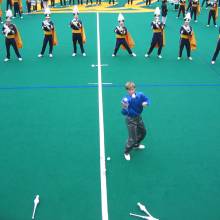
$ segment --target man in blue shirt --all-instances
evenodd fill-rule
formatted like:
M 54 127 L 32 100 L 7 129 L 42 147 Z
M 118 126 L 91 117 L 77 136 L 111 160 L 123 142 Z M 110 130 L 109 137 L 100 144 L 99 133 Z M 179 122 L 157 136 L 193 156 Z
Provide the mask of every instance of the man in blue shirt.
M 136 149 L 144 149 L 145 147 L 146 146 L 140 144 L 143 139 L 145 138 L 146 134 L 146 129 L 143 121 L 141 115 L 143 108 L 149 105 L 149 100 L 143 93 L 135 91 L 135 84 L 132 82 L 127 82 L 125 85 L 125 89 L 126 89 L 128 93 L 122 100 L 122 114 L 126 116 L 126 123 L 128 130 L 128 137 L 127 142 L 125 148 L 124 155 L 126 160 L 130 160 L 130 152 L 133 148 Z

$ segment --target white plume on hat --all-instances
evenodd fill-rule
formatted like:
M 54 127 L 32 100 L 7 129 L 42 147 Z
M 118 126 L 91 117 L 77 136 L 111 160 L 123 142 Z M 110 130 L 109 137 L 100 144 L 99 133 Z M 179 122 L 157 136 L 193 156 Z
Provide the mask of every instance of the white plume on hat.
M 49 15 L 51 14 L 51 12 L 49 8 L 45 8 L 44 14 Z
M 124 21 L 124 16 L 120 13 L 118 16 L 118 21 Z
M 11 18 L 13 15 L 11 10 L 10 9 L 6 11 L 6 16 L 7 18 Z
M 156 7 L 154 14 L 156 16 L 160 16 L 160 8 L 158 7 Z
M 188 22 L 190 22 L 191 18 L 191 16 L 189 12 L 185 15 L 185 16 L 184 20 Z
M 73 9 L 73 12 L 75 15 L 80 13 L 79 12 L 77 5 L 75 5 Z

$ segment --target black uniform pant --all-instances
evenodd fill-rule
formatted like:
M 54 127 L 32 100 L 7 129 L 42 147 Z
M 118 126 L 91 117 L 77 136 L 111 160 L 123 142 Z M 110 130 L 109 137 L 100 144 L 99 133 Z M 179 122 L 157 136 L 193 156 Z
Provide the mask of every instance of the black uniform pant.
M 51 7 L 54 7 L 55 5 L 55 0 L 51 0 Z
M 114 54 L 116 55 L 118 51 L 120 46 L 123 45 L 125 47 L 129 54 L 132 54 L 132 52 L 125 39 L 126 38 L 117 38 L 116 41 L 115 49 L 114 50 Z
M 151 0 L 146 0 L 146 5 L 151 5 Z
M 151 46 L 147 54 L 150 55 L 153 50 L 157 44 L 158 47 L 158 55 L 160 55 L 162 50 L 163 44 L 163 37 L 162 33 L 154 33 L 151 44 Z
M 204 4 L 205 2 L 206 4 L 206 8 L 207 6 L 207 0 L 203 0 L 202 3 L 202 8 Z
M 212 17 L 214 25 L 216 25 L 216 20 L 215 11 L 214 10 L 210 10 L 209 12 L 208 19 L 208 25 L 210 25 L 211 17 Z
M 133 148 L 138 147 L 143 139 L 144 139 L 147 133 L 144 123 L 141 116 L 133 117 L 128 117 L 127 115 L 126 119 L 126 123 L 128 131 L 128 138 L 125 147 L 125 152 L 123 153 L 128 154 L 132 149 Z
M 49 54 L 52 54 L 53 48 L 53 39 L 52 35 L 45 35 L 43 43 L 43 46 L 41 52 L 42 56 L 44 54 L 46 47 L 49 41 Z
M 196 7 L 192 7 L 191 12 L 191 17 L 192 19 L 194 14 L 194 21 L 197 20 L 197 8 Z
M 17 12 L 21 18 L 21 13 L 20 8 L 18 2 L 14 2 L 14 17 L 16 17 Z
M 12 4 L 10 0 L 7 0 L 6 5 L 6 10 L 10 9 L 8 8 L 12 9 Z
M 186 10 L 188 11 L 190 9 L 191 11 L 192 7 L 192 1 L 190 0 L 189 2 Z
M 213 56 L 212 61 L 215 61 L 219 53 L 220 49 L 220 40 L 219 38 L 215 52 Z
M 74 53 L 77 53 L 77 45 L 76 47 L 78 41 L 78 43 L 79 43 L 81 51 L 81 53 L 84 53 L 84 49 L 82 39 L 82 35 L 79 33 L 73 33 L 72 36 L 73 45 L 74 49 Z
M 112 1 L 113 5 L 115 4 L 115 0 L 109 0 L 109 3 L 110 5 Z
M 62 6 L 64 2 L 65 7 L 66 5 L 66 0 L 60 0 L 60 5 Z
M 96 4 L 100 4 L 99 5 L 101 4 L 101 0 L 96 0 Z
M 31 2 L 27 2 L 27 8 L 29 14 L 31 11 Z
M 87 5 L 89 1 L 89 0 L 87 0 L 86 3 Z M 91 4 L 93 3 L 92 0 L 90 0 Z
M 133 4 L 133 0 L 128 0 L 128 4 L 131 4 L 129 3 Z
M 189 39 L 185 39 L 181 38 L 180 41 L 179 56 L 180 57 L 182 57 L 182 52 L 185 45 L 187 52 L 187 56 L 190 57 L 191 51 L 191 49 Z
M 18 58 L 21 58 L 21 56 L 18 50 L 16 42 L 14 38 L 8 39 L 9 38 L 5 38 L 6 51 L 7 53 L 6 57 L 9 59 L 10 59 L 10 46 L 11 46 L 13 47 L 16 54 Z
M 180 5 L 179 7 L 178 16 L 179 18 L 181 11 L 184 18 L 185 16 L 185 6 L 184 5 Z

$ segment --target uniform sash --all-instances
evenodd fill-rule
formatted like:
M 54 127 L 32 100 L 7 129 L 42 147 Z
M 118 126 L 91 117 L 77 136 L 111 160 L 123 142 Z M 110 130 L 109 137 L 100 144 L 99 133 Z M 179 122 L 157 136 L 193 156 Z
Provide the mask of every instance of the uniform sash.
M 127 43 L 130 48 L 134 48 L 135 44 L 135 43 L 132 37 L 128 31 L 125 38 L 125 39 Z M 121 47 L 123 50 L 127 50 L 126 49 L 122 44 Z

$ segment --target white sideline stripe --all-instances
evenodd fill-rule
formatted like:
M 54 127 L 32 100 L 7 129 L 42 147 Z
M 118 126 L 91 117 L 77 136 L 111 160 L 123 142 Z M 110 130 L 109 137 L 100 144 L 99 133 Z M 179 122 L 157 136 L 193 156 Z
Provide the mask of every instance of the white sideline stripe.
M 110 83 L 106 82 L 108 83 L 101 83 L 104 85 L 112 85 L 114 83 Z M 87 83 L 90 85 L 97 85 L 99 83 Z
M 97 48 L 98 68 L 98 90 L 99 110 L 99 125 L 100 153 L 100 170 L 101 190 L 101 200 L 102 216 L 102 220 L 108 220 L 108 212 L 107 193 L 106 172 L 105 150 L 104 135 L 104 129 L 103 110 L 103 106 L 102 87 L 102 83 L 101 64 L 101 60 L 100 41 L 100 36 L 99 17 L 99 12 L 97 12 Z

